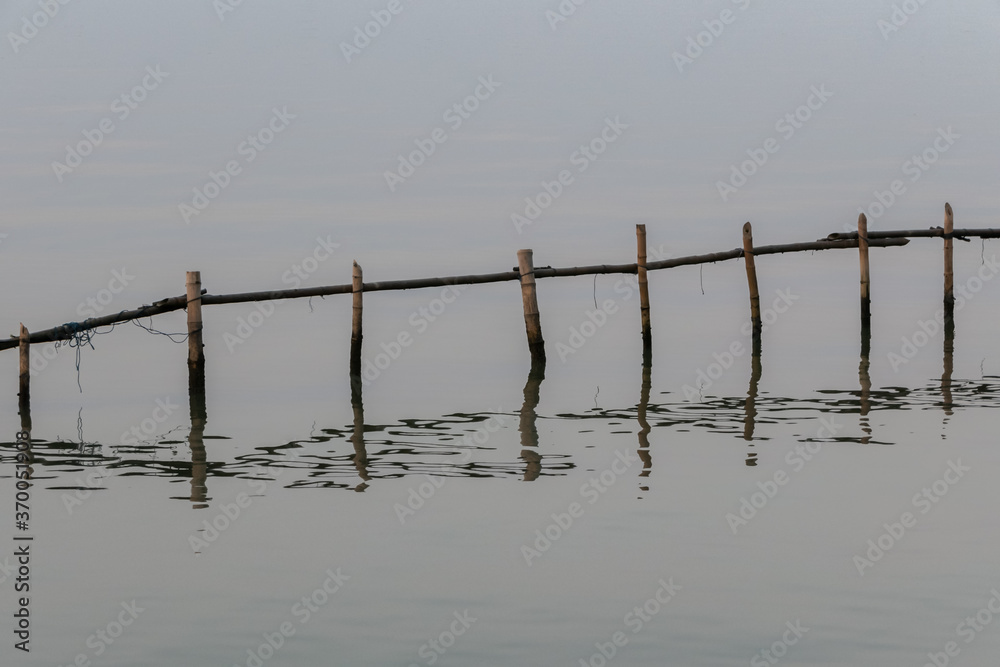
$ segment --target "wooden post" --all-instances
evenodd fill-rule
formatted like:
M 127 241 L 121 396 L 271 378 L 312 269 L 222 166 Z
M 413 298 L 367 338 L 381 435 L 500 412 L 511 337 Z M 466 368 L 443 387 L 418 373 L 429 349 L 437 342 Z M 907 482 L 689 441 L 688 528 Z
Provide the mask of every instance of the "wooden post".
M 22 322 L 20 325 L 19 344 L 19 411 L 22 417 L 22 424 L 26 418 L 30 421 L 30 401 L 30 341 L 29 332 Z
M 636 224 L 637 242 L 637 270 L 640 299 L 642 333 L 644 349 L 651 347 L 651 328 L 649 295 L 646 264 L 647 260 L 647 253 L 646 230 L 645 224 Z
M 201 288 L 200 271 L 187 271 L 186 276 L 186 300 L 188 335 L 189 394 L 195 396 L 205 395 L 205 379 Z
M 751 223 L 747 222 L 743 227 L 743 246 L 746 270 L 749 288 L 752 324 L 753 348 L 753 356 L 760 356 L 760 342 L 762 326 L 758 285 L 754 259 L 752 231 Z
M 522 249 L 517 252 L 521 284 L 524 315 L 529 348 L 533 365 L 545 363 L 544 343 L 541 330 L 533 263 L 533 251 L 529 249 Z
M 186 276 L 187 310 L 189 365 L 200 365 L 204 363 L 203 327 L 201 307 L 201 280 L 199 271 L 187 271 Z
M 351 376 L 361 376 L 361 357 L 363 333 L 363 271 L 355 260 L 353 263 L 352 284 L 353 303 L 350 372 Z
M 953 253 L 953 243 L 954 219 L 952 207 L 947 202 L 945 206 L 944 235 L 944 314 L 947 328 L 949 322 L 953 328 L 954 308 L 955 299 L 954 294 Z
M 858 221 L 858 241 L 860 268 L 860 295 L 862 331 L 870 330 L 871 318 L 870 295 L 869 245 L 868 240 L 867 219 L 865 213 L 860 213 Z

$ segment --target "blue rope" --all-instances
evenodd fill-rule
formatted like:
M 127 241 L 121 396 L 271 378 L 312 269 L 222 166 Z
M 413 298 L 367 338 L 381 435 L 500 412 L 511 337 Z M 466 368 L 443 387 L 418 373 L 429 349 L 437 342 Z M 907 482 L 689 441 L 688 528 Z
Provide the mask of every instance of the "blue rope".
M 107 331 L 101 331 L 87 325 L 91 318 L 82 322 L 70 322 L 59 327 L 69 333 L 66 342 L 71 348 L 75 348 L 75 365 L 77 373 L 77 382 L 80 393 L 82 393 L 81 374 L 81 353 L 84 346 L 88 346 L 92 349 L 96 349 L 92 343 L 94 336 L 111 333 L 119 323 L 112 323 Z M 165 336 L 175 343 L 184 343 L 187 339 L 189 334 L 167 333 L 142 324 L 136 318 L 130 322 L 149 333 Z M 144 311 L 148 306 L 143 306 L 137 310 Z M 181 340 L 175 340 L 174 336 L 180 336 Z M 122 310 L 119 315 L 128 311 Z

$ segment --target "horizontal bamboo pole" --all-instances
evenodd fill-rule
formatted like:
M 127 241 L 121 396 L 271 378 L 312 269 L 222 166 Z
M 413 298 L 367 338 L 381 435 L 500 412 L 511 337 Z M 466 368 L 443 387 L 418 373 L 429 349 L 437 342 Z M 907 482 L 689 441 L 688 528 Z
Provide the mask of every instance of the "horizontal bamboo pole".
M 146 306 L 80 322 L 79 329 L 67 324 L 31 333 L 30 340 L 32 344 L 70 339 L 78 330 L 91 329 L 184 309 L 187 303 L 187 295 L 162 300 Z M 364 283 L 364 292 L 413 289 L 470 284 L 481 284 L 521 280 L 518 269 L 499 273 Z M 203 295 L 201 301 L 203 306 L 241 303 L 353 293 L 352 283 L 311 288 L 254 292 L 224 295 Z M 534 271 L 535 278 L 562 277 L 603 274 L 637 274 L 637 263 L 612 265 L 598 265 L 562 268 L 536 267 Z M 761 255 L 814 250 L 857 248 L 857 238 L 754 247 L 754 255 Z M 731 260 L 742 256 L 742 248 L 728 251 L 668 259 L 647 263 L 647 270 L 657 270 Z M 904 238 L 874 238 L 869 243 L 870 247 L 902 246 L 909 242 Z M 0 350 L 18 347 L 18 337 L 0 340 Z M 957 235 L 966 230 L 955 230 Z
M 78 324 L 80 328 L 78 329 L 66 324 L 46 330 L 31 333 L 30 340 L 31 344 L 71 339 L 76 331 L 90 329 L 125 322 L 150 316 L 185 309 L 187 302 L 187 296 L 183 295 L 162 300 L 150 305 L 97 318 L 92 318 Z M 18 346 L 19 342 L 16 337 L 0 341 L 0 350 L 10 349 Z
M 940 226 L 923 230 L 902 230 L 868 231 L 868 239 L 912 238 L 945 237 L 945 231 Z M 951 233 L 952 238 L 967 237 L 992 238 L 1000 238 L 1000 229 L 987 228 L 983 229 L 956 229 Z M 830 240 L 840 240 L 857 239 L 857 232 L 832 233 L 826 238 Z

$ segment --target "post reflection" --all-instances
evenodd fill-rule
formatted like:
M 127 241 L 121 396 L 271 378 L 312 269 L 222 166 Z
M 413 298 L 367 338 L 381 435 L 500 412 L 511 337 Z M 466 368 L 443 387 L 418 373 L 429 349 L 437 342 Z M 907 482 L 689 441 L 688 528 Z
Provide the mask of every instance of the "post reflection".
M 750 444 L 745 464 L 752 467 L 757 465 L 757 453 L 754 449 L 753 439 L 755 428 L 755 422 L 757 414 L 756 403 L 760 378 L 762 373 L 761 355 L 758 353 L 751 356 L 751 377 L 748 389 L 747 397 L 744 404 L 744 431 L 743 438 Z
M 860 440 L 861 444 L 869 444 L 872 440 L 872 430 L 868 416 L 871 409 L 871 402 L 870 398 L 872 385 L 870 375 L 870 355 L 871 335 L 870 328 L 863 326 L 862 333 L 861 354 L 859 368 L 860 395 L 859 400 L 859 421 L 861 429 L 864 434 Z
M 948 419 L 953 413 L 952 377 L 953 371 L 954 337 L 955 333 L 954 324 L 954 320 L 949 320 L 946 324 L 944 332 L 945 336 L 943 346 L 943 371 L 941 379 L 942 404 L 945 415 L 943 425 L 947 425 Z
M 522 448 L 520 455 L 526 464 L 523 480 L 530 482 L 538 478 L 541 470 L 541 457 L 537 450 L 539 444 L 536 409 L 538 405 L 540 396 L 540 386 L 544 378 L 545 367 L 544 362 L 533 362 L 523 392 L 523 403 L 520 413 L 519 426 L 520 440 Z
M 367 467 L 368 463 L 367 451 L 364 439 L 364 412 L 362 392 L 362 380 L 360 375 L 351 375 L 351 400 L 353 415 L 353 431 L 350 439 L 354 447 L 355 454 L 354 463 L 362 482 L 355 487 L 355 491 L 362 492 L 369 486 L 367 482 L 371 480 Z
M 189 385 L 189 410 L 191 425 L 188 441 L 191 457 L 191 487 L 190 500 L 194 509 L 208 508 L 207 475 L 207 454 L 204 442 L 204 436 L 207 420 L 206 396 L 204 392 L 204 375 L 199 382 L 197 378 L 191 378 Z
M 647 418 L 647 413 L 651 390 L 651 360 L 647 346 L 644 350 L 642 372 L 642 382 L 639 403 L 637 407 L 637 418 L 640 428 L 638 435 L 638 448 L 637 453 L 643 464 L 643 468 L 639 475 L 641 477 L 649 477 L 652 466 L 652 460 L 650 450 L 649 435 L 651 428 Z M 648 484 L 640 482 L 639 490 L 644 491 L 649 491 Z

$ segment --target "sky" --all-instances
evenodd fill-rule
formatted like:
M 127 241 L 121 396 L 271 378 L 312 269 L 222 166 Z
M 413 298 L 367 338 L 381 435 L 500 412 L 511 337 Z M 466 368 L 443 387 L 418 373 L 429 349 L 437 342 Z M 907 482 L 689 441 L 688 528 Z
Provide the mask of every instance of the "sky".
M 5 1 L 0 8 L 0 83 L 8 98 L 0 112 L 0 263 L 3 279 L 22 285 L 11 305 L 70 311 L 123 267 L 141 270 L 134 301 L 179 294 L 183 271 L 197 268 L 215 293 L 284 287 L 280 277 L 324 238 L 339 245 L 340 255 L 311 278 L 312 284 L 348 282 L 353 258 L 372 280 L 508 270 L 518 248 L 533 247 L 538 266 L 624 262 L 634 259 L 634 223 L 647 223 L 650 244 L 675 256 L 725 250 L 739 245 L 741 223 L 751 220 L 758 244 L 812 240 L 855 225 L 860 210 L 867 211 L 873 230 L 940 225 L 945 200 L 955 206 L 957 226 L 996 226 L 1000 95 L 1000 2 L 799 2 L 718 1 L 711 2 L 478 0 L 474 2 L 153 1 Z

